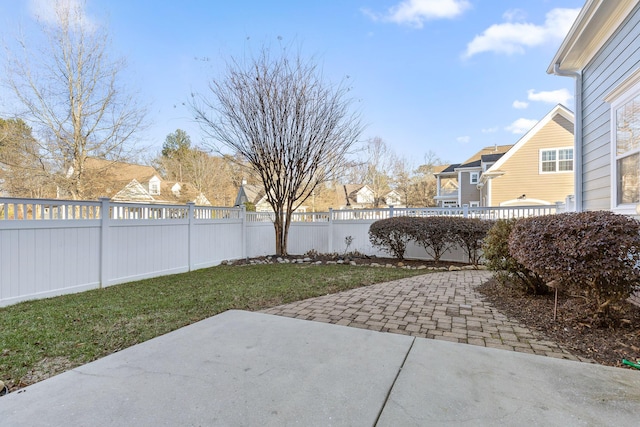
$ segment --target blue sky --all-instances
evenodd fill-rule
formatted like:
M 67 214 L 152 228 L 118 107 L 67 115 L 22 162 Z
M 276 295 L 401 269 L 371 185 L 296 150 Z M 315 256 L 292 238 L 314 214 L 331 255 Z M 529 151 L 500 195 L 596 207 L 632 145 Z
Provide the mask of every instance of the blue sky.
M 265 44 L 293 46 L 322 66 L 324 77 L 333 83 L 349 77 L 355 104 L 366 126 L 362 139 L 380 137 L 399 155 L 418 165 L 430 149 L 445 161 L 462 161 L 484 146 L 515 143 L 527 129 L 559 103 L 574 109 L 573 79 L 546 75 L 546 69 L 585 0 L 271 0 L 188 0 L 178 1 L 148 0 L 87 0 L 87 19 L 108 27 L 112 40 L 111 57 L 125 56 L 128 64 L 123 83 L 138 92 L 138 98 L 149 106 L 150 127 L 140 136 L 141 143 L 149 147 L 149 156 L 159 152 L 166 135 L 180 128 L 188 131 L 194 143 L 202 142 L 202 134 L 184 104 L 193 92 L 206 94 L 208 81 L 221 75 L 226 60 L 258 50 Z M 6 41 L 20 29 L 28 33 L 33 27 L 35 14 L 45 15 L 50 0 L 0 0 L 0 37 Z

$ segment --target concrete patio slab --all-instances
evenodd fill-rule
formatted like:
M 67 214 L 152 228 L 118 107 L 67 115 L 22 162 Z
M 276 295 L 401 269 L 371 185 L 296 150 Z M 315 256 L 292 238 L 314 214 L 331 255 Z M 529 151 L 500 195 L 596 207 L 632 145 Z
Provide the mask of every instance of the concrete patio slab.
M 500 425 L 517 426 L 634 426 L 640 424 L 640 372 L 489 348 L 470 346 L 435 340 L 416 339 L 377 425 L 384 426 L 492 426 Z
M 324 426 L 487 425 L 599 425 L 636 426 L 640 417 L 640 372 L 514 352 L 249 312 L 229 311 L 106 357 L 0 398 L 0 420 L 4 426 Z
M 278 426 L 291 425 L 374 425 L 412 342 L 412 338 L 247 312 L 229 311 L 106 357 L 0 398 L 1 424 L 9 426 Z

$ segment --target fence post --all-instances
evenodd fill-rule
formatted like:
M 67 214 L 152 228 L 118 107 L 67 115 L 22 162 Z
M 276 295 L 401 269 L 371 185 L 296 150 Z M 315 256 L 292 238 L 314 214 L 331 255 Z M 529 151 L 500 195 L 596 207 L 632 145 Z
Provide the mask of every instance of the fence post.
M 469 206 L 468 204 L 464 204 L 463 207 L 463 216 L 464 218 L 468 218 L 469 214 Z
M 193 272 L 195 266 L 195 262 L 193 258 L 195 253 L 195 231 L 194 227 L 195 211 L 195 202 L 187 202 L 188 210 L 188 270 Z
M 394 216 L 394 207 L 395 206 L 391 205 L 389 207 L 389 218 L 393 218 Z
M 328 253 L 333 253 L 333 208 L 329 208 L 328 233 Z
M 247 258 L 247 249 L 246 251 L 247 246 L 246 242 L 247 238 L 247 233 L 246 229 L 247 217 L 246 205 L 242 203 L 240 213 L 242 221 L 241 226 L 241 259 Z
M 108 279 L 107 275 L 109 263 L 108 258 L 111 251 L 109 245 L 109 236 L 110 232 L 109 228 L 110 222 L 110 199 L 105 197 L 99 198 L 100 204 L 100 216 L 101 220 L 100 227 L 100 262 L 99 269 L 100 267 L 99 280 L 99 287 L 102 288 L 107 285 Z

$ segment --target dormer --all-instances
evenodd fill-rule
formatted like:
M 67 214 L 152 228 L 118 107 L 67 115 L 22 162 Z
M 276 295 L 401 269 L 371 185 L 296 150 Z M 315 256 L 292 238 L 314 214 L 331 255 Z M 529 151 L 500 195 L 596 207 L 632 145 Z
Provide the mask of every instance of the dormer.
M 160 195 L 160 188 L 161 182 L 159 177 L 155 176 L 153 176 L 149 181 L 149 194 L 154 195 Z
M 181 187 L 180 183 L 175 183 L 171 188 L 172 193 L 177 197 L 181 196 L 180 195 Z

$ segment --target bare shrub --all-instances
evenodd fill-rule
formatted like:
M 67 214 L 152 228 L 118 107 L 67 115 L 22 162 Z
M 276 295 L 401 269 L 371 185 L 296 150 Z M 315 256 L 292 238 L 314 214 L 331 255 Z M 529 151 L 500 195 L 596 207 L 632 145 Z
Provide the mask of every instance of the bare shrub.
M 489 230 L 493 226 L 494 222 L 490 220 L 483 220 L 476 218 L 457 218 L 452 218 L 450 230 L 453 242 L 459 244 L 467 253 L 470 264 L 477 266 L 480 258 L 480 250 L 482 246 L 482 242 Z

